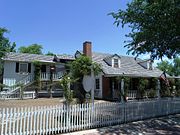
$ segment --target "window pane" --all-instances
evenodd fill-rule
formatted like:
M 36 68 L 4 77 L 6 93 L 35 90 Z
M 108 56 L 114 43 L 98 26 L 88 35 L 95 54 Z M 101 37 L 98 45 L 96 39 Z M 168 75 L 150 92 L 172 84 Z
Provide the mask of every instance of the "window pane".
M 114 59 L 114 67 L 119 67 L 118 60 L 119 59 Z
M 21 63 L 20 66 L 20 72 L 27 72 L 27 64 L 25 63 Z
M 100 86 L 99 79 L 96 79 L 96 89 L 100 89 Z

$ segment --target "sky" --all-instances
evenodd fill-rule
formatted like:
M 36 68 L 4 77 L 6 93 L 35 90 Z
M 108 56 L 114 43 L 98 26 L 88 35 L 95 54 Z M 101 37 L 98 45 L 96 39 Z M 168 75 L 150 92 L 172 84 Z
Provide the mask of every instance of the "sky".
M 131 0 L 0 0 L 0 7 L 1 12 L 0 17 L 0 27 L 5 27 L 11 32 L 6 35 L 10 40 L 12 42 L 16 42 L 17 48 L 21 46 L 27 46 L 35 43 L 39 44 L 43 46 L 43 53 L 50 51 L 57 54 L 74 54 L 76 50 L 82 50 L 82 45 L 84 41 L 91 41 L 93 46 L 93 51 L 98 52 L 113 53 L 111 54 L 117 53 L 125 56 L 128 48 L 124 48 L 124 42 L 126 39 L 125 35 L 131 30 L 127 27 L 123 28 L 113 25 L 114 19 L 108 13 L 115 11 L 115 12 L 119 9 L 126 9 L 126 4 Z

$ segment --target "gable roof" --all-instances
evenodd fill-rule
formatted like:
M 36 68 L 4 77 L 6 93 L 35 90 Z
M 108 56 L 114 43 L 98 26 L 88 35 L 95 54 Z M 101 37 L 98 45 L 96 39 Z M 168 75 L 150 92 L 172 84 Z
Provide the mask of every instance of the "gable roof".
M 139 62 L 143 60 L 139 59 L 136 59 L 135 61 L 134 57 L 125 56 L 119 55 L 121 58 L 121 64 L 120 68 L 115 68 L 111 66 L 108 65 L 104 60 L 105 58 L 113 56 L 112 54 L 100 53 L 94 53 L 96 52 L 92 53 L 92 60 L 96 62 L 102 66 L 102 69 L 106 77 L 107 76 L 123 76 L 146 77 L 159 77 L 162 73 L 163 72 L 156 68 L 152 69 L 154 70 L 149 70 L 142 67 L 139 63 Z
M 109 55 L 103 59 L 106 60 L 107 60 L 112 58 L 116 56 L 119 58 L 121 58 L 118 54 L 114 54 L 113 55 Z
M 26 62 L 39 61 L 44 62 L 51 63 L 55 62 L 52 60 L 54 60 L 54 56 L 41 55 L 35 54 L 22 53 L 18 53 L 10 52 L 9 54 L 8 52 L 4 58 L 3 56 L 3 60 L 10 61 Z M 73 60 L 74 58 L 73 56 L 69 55 L 58 55 L 57 58 L 67 60 Z

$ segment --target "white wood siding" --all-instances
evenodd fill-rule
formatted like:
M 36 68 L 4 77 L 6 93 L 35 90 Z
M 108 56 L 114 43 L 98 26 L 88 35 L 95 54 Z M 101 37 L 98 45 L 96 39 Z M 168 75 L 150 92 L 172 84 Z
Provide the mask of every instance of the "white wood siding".
M 11 85 L 15 84 L 15 83 L 20 81 L 21 80 L 28 75 L 26 74 L 24 74 L 16 73 L 15 69 L 16 71 L 16 62 L 9 61 L 5 61 L 4 64 L 4 72 L 3 79 L 4 79 L 3 83 L 8 85 L 11 84 Z M 31 66 L 31 73 L 28 74 L 33 74 L 34 72 L 34 67 L 32 63 Z M 7 81 L 8 78 L 8 83 Z

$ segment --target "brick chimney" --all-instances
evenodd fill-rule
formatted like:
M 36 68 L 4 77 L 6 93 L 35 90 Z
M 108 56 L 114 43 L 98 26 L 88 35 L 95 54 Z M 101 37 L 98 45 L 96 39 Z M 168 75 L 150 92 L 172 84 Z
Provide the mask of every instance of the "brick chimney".
M 83 44 L 83 51 L 84 55 L 89 57 L 92 58 L 92 43 L 89 41 L 85 41 Z

